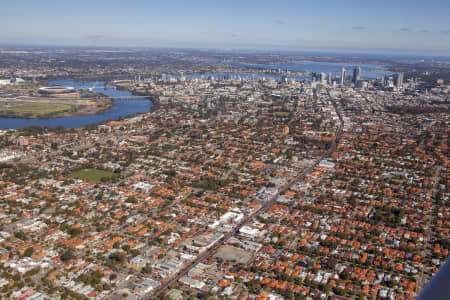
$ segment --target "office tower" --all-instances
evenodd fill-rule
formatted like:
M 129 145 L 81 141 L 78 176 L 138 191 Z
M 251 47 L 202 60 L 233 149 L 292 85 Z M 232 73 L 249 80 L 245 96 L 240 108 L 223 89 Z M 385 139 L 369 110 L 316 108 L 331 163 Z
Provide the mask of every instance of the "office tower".
M 320 75 L 320 81 L 322 84 L 326 84 L 326 74 L 323 72 L 321 72 Z
M 403 86 L 403 81 L 404 75 L 401 71 L 400 73 L 396 74 L 395 79 L 395 85 L 398 89 L 399 88 Z
M 355 83 L 355 84 L 360 80 L 361 72 L 361 67 L 358 66 L 353 69 L 353 83 Z
M 343 67 L 341 71 L 340 85 L 341 84 L 342 86 L 345 82 L 345 77 L 346 69 Z

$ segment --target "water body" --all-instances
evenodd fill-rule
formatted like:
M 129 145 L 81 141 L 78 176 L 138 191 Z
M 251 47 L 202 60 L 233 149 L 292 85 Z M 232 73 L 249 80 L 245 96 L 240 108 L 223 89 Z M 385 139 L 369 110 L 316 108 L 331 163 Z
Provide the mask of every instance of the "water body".
M 228 73 L 211 73 L 197 74 L 193 74 L 185 75 L 186 79 L 198 78 L 202 78 L 214 77 L 216 80 L 220 78 L 221 79 L 225 78 L 235 80 L 241 79 L 245 81 L 246 80 L 254 80 L 267 79 L 271 78 L 279 81 L 282 77 L 281 75 L 271 74 L 248 73 L 233 73 L 235 72 Z M 284 76 L 287 78 L 293 78 L 299 81 L 306 79 L 306 76 Z M 177 75 L 174 77 L 177 78 L 181 76 Z M 269 68 L 264 68 L 267 69 Z
M 379 77 L 386 76 L 394 74 L 387 70 L 385 65 L 373 64 L 358 64 L 342 63 L 326 62 L 304 61 L 299 61 L 293 64 L 251 64 L 235 63 L 232 65 L 248 67 L 259 69 L 263 69 L 288 70 L 302 72 L 314 72 L 319 73 L 323 72 L 327 74 L 330 73 L 334 76 L 339 76 L 341 73 L 342 67 L 346 68 L 347 75 L 352 75 L 353 69 L 354 67 L 359 66 L 361 67 L 362 71 L 361 77 L 367 79 L 375 79 Z
M 92 92 L 102 93 L 110 97 L 114 100 L 115 104 L 112 108 L 102 113 L 91 115 L 68 117 L 54 118 L 36 119 L 14 118 L 0 117 L 0 129 L 20 129 L 27 126 L 43 126 L 53 127 L 62 126 L 66 128 L 73 128 L 101 122 L 123 118 L 133 114 L 147 112 L 152 108 L 153 104 L 151 100 L 143 98 L 139 99 L 127 98 L 119 99 L 113 99 L 116 97 L 132 97 L 133 95 L 128 91 L 117 90 L 112 88 L 104 88 L 104 82 L 79 82 L 69 79 L 63 80 L 55 80 L 47 82 L 50 85 L 70 86 L 78 89 L 87 90 L 95 85 Z

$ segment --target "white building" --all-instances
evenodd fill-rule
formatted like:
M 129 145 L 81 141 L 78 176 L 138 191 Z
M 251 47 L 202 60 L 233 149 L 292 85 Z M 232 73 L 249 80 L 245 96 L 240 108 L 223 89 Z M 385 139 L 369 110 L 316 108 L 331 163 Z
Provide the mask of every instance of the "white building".
M 0 79 L 0 85 L 7 85 L 11 84 L 11 80 L 9 79 Z

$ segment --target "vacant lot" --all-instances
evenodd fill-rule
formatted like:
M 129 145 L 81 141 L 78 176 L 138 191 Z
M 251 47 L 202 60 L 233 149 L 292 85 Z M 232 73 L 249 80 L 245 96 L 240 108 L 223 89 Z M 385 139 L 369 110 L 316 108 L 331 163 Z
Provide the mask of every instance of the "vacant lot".
M 75 178 L 84 180 L 89 181 L 99 182 L 103 179 L 107 179 L 112 178 L 116 176 L 116 174 L 111 172 L 101 170 L 91 169 L 85 169 L 83 170 L 77 171 L 71 174 L 70 175 L 70 176 Z
M 15 102 L 1 105 L 0 106 L 0 116 L 18 117 L 33 118 L 40 118 L 49 117 L 56 114 L 60 113 L 69 112 L 74 110 L 75 106 L 70 104 L 56 103 L 50 103 L 28 102 Z
M 217 252 L 217 253 L 213 256 L 217 258 L 221 258 L 226 261 L 231 261 L 231 262 L 247 264 L 250 260 L 252 256 L 253 255 L 249 252 L 245 250 L 231 246 L 222 246 Z

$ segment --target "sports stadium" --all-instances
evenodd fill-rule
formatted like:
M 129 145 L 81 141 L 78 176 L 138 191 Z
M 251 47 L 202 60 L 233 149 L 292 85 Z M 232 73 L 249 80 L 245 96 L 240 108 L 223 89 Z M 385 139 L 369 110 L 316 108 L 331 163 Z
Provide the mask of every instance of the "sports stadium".
M 48 95 L 53 94 L 51 95 L 58 94 L 65 94 L 75 92 L 75 89 L 72 87 L 67 87 L 55 86 L 53 87 L 43 87 L 39 88 L 38 92 L 41 94 L 45 94 Z

